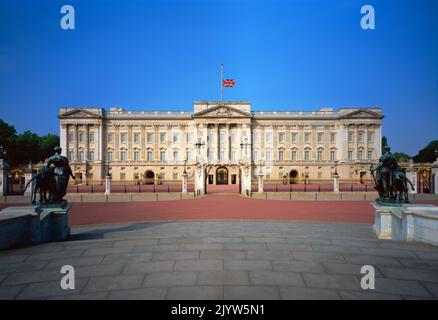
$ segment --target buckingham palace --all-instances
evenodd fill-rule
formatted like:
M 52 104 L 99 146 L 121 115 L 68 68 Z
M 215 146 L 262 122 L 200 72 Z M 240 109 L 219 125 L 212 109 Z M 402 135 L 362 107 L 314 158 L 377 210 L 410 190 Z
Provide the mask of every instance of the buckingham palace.
M 370 179 L 369 168 L 381 156 L 381 128 L 383 115 L 380 108 L 356 108 L 346 107 L 335 109 L 326 107 L 313 111 L 282 110 L 253 111 L 250 101 L 195 101 L 193 111 L 181 110 L 165 111 L 161 110 L 126 110 L 120 107 L 112 107 L 107 110 L 100 107 L 62 107 L 59 112 L 61 145 L 64 155 L 68 157 L 77 183 L 89 183 L 101 181 L 109 174 L 114 181 L 132 181 L 155 184 L 165 181 L 179 181 L 185 172 L 190 182 L 194 180 L 196 166 L 203 165 L 206 169 L 204 179 L 206 184 L 240 184 L 242 165 L 249 169 L 251 182 L 262 172 L 265 180 L 280 180 L 287 183 L 301 183 L 311 180 L 330 180 L 335 169 L 342 179 L 361 180 Z

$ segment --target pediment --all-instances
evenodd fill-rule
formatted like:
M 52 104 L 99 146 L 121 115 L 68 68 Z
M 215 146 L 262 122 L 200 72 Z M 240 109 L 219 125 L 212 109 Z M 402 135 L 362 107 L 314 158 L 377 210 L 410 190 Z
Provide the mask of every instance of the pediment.
M 102 117 L 98 114 L 86 109 L 82 108 L 77 108 L 70 110 L 63 113 L 58 116 L 61 118 L 98 118 Z
M 215 106 L 199 112 L 192 115 L 192 117 L 211 118 L 234 118 L 251 117 L 251 114 L 245 112 L 235 108 L 225 105 L 220 104 L 220 105 Z
M 370 110 L 364 109 L 359 109 L 352 112 L 346 114 L 341 117 L 344 118 L 367 118 L 382 119 L 383 117 L 383 115 Z

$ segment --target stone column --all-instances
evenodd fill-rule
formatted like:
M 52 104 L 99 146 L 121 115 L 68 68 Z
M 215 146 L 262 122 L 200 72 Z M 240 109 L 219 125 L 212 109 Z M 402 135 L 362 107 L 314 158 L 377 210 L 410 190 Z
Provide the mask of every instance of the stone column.
M 333 175 L 333 192 L 338 193 L 339 193 L 339 174 L 335 173 Z
M 197 196 L 206 194 L 205 193 L 205 166 L 203 164 L 197 165 L 195 171 L 195 191 Z
M 74 159 L 75 161 L 79 161 L 78 146 L 78 125 L 76 124 L 74 124 Z
M 132 131 L 133 125 L 128 125 L 127 142 L 127 159 L 128 161 L 132 160 L 133 148 L 132 150 L 133 142 L 133 136 Z
M 7 195 L 8 191 L 8 180 L 9 166 L 4 159 L 0 159 L 0 196 L 4 196 Z
M 107 175 L 105 178 L 105 195 L 109 195 L 111 192 L 111 176 Z
M 115 126 L 114 124 L 114 159 L 115 161 L 119 161 L 120 159 L 120 135 L 119 128 L 120 130 L 120 125 L 116 124 Z
M 263 173 L 260 171 L 258 175 L 258 192 L 260 193 L 264 192 L 263 187 Z
M 159 150 L 160 146 L 159 127 L 161 127 L 157 124 L 155 125 L 154 126 L 154 150 L 153 159 L 154 161 L 158 161 L 159 159 Z
M 25 186 L 30 182 L 35 175 L 35 171 L 33 170 L 33 166 L 31 162 L 25 172 Z M 34 189 L 35 181 L 34 179 L 29 185 L 27 189 L 25 190 L 24 194 L 26 195 L 30 195 Z
M 98 155 L 97 159 L 98 161 L 102 161 L 105 159 L 104 154 L 104 145 L 106 145 L 107 138 L 106 134 L 104 137 L 104 125 L 103 120 L 99 123 L 98 132 Z
M 219 162 L 220 160 L 220 142 L 221 144 L 220 139 L 220 124 L 216 124 L 217 131 L 216 136 L 217 134 L 217 144 L 216 161 Z
M 409 166 L 406 171 L 406 176 L 411 182 L 414 188 L 413 190 L 408 182 L 408 193 L 411 194 L 417 194 L 417 173 L 414 168 L 413 161 L 413 159 L 410 159 L 409 162 Z
M 437 194 L 438 194 L 438 158 L 432 165 L 432 169 L 434 176 L 434 193 Z
M 85 149 L 84 154 L 85 152 L 84 159 L 86 160 L 90 160 L 89 157 L 89 129 L 90 125 L 89 124 L 85 124 Z
M 62 149 L 62 154 L 63 156 L 67 156 L 68 147 L 67 140 L 67 135 L 68 135 L 67 131 L 68 125 L 63 123 L 61 124 L 60 137 L 60 146 Z
M 145 159 L 146 161 L 146 153 L 145 155 L 146 149 L 146 127 L 145 125 L 141 125 L 141 129 L 140 144 L 141 151 L 140 154 L 140 159 L 144 161 Z
M 250 196 L 251 194 L 251 165 L 248 163 L 246 163 L 241 166 L 241 194 L 246 196 Z
M 188 176 L 187 172 L 184 171 L 182 175 L 182 193 L 187 193 L 188 191 Z

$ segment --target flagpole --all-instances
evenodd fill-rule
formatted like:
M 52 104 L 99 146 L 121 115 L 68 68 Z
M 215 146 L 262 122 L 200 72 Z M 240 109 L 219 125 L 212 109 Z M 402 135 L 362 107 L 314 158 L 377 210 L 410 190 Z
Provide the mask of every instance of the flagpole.
M 223 64 L 221 64 L 221 101 L 223 101 Z

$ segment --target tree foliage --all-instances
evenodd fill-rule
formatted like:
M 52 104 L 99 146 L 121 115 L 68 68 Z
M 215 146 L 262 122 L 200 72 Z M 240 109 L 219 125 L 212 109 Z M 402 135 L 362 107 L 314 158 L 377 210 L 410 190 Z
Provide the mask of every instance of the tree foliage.
M 393 155 L 397 161 L 398 162 L 408 162 L 411 158 L 408 154 L 401 152 L 396 152 L 394 153 L 393 154 Z
M 427 146 L 420 150 L 418 154 L 417 155 L 413 157 L 414 162 L 421 163 L 428 163 L 433 162 L 436 160 L 437 156 L 434 150 L 438 150 L 438 140 L 432 140 Z
M 0 119 L 0 146 L 3 146 L 7 153 L 5 157 L 8 162 L 11 166 L 22 164 L 26 164 L 30 161 L 36 163 L 45 159 L 53 153 L 53 148 L 59 145 L 59 137 L 53 134 L 49 134 L 44 136 L 40 136 L 30 131 L 26 131 L 18 135 L 15 128 L 16 127 L 12 126 Z

